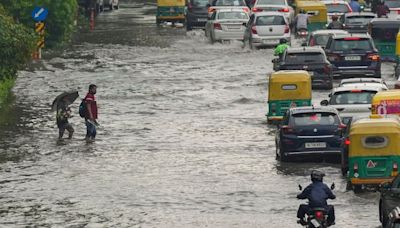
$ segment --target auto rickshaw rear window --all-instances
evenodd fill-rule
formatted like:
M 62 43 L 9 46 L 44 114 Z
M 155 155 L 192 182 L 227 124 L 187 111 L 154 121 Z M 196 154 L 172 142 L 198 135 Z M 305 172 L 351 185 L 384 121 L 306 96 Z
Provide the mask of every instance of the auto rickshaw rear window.
M 297 85 L 293 84 L 285 84 L 281 86 L 282 90 L 296 90 L 297 89 Z
M 215 6 L 246 6 L 245 2 L 242 0 L 217 0 L 215 4 Z
M 333 45 L 333 49 L 337 51 L 357 50 L 371 50 L 372 48 L 370 40 L 367 38 L 358 38 L 360 39 L 353 38 L 352 40 L 350 36 L 349 38 L 337 39 L 335 39 L 335 41 Z
M 340 122 L 338 115 L 334 113 L 326 112 L 311 112 L 309 113 L 301 113 L 293 114 L 292 117 L 292 122 L 294 126 L 300 126 L 319 125 L 338 125 Z
M 288 63 L 297 64 L 314 62 L 318 63 L 322 63 L 325 61 L 325 57 L 323 53 L 319 52 L 304 52 L 302 53 L 288 53 L 285 59 L 285 62 Z
M 369 148 L 382 148 L 387 146 L 389 141 L 387 137 L 385 136 L 367 136 L 362 138 L 362 143 L 364 147 Z
M 391 42 L 395 42 L 396 40 L 397 33 L 399 30 L 399 28 L 383 28 L 373 27 L 372 30 L 371 36 L 372 36 L 374 40 L 380 41 Z
M 285 20 L 283 16 L 273 15 L 269 16 L 261 16 L 257 17 L 256 25 L 264 26 L 265 25 L 270 25 L 268 26 L 275 25 L 284 25 L 286 24 Z

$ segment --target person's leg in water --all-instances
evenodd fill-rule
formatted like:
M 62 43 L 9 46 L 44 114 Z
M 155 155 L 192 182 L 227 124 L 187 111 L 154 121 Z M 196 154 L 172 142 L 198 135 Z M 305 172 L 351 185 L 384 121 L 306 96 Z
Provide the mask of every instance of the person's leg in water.
M 59 130 L 59 135 L 58 139 L 62 139 L 63 136 L 66 128 L 65 127 L 64 125 L 60 125 L 58 126 Z
M 72 138 L 74 131 L 74 130 L 71 124 L 69 123 L 67 123 L 66 126 L 66 128 L 69 134 L 68 135 L 68 139 L 72 139 Z
M 87 130 L 87 137 L 86 139 L 90 141 L 93 141 L 95 139 L 96 133 L 96 128 L 94 124 L 90 121 L 87 120 L 86 122 Z

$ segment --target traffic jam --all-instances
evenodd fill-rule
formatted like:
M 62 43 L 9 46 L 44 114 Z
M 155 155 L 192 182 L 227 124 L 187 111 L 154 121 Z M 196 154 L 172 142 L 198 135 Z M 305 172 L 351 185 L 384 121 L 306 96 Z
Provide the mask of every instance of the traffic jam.
M 237 0 L 192 0 L 172 6 L 170 1 L 158 0 L 157 24 L 167 21 L 182 22 L 186 30 L 203 29 L 207 41 L 211 44 L 240 40 L 242 47 L 254 50 L 267 48 L 274 49 L 273 71 L 268 77 L 268 97 L 266 118 L 269 125 L 276 126 L 275 143 L 276 159 L 280 162 L 317 162 L 326 161 L 340 164 L 341 173 L 347 181 L 347 190 L 356 193 L 368 191 L 380 191 L 379 220 L 383 227 L 400 227 L 400 177 L 397 172 L 400 158 L 400 80 L 389 86 L 382 77 L 381 64 L 389 61 L 395 66 L 391 73 L 397 79 L 400 74 L 399 62 L 400 48 L 400 1 L 328 0 L 317 1 L 257 0 L 253 1 Z M 334 184 L 327 190 L 323 188 L 318 189 L 318 182 L 322 182 L 323 172 L 312 171 L 311 178 L 316 190 L 308 187 L 297 197 L 310 200 L 310 204 L 298 209 L 298 223 L 306 227 L 327 227 L 335 224 L 333 206 L 325 204 L 327 199 L 332 199 L 331 191 L 335 188 Z M 328 96 L 315 104 L 312 99 L 315 90 L 324 90 L 328 92 Z M 314 193 L 324 201 L 320 206 L 311 201 Z M 164 10 L 169 7 L 184 10 Z M 326 194 L 316 193 L 322 189 Z

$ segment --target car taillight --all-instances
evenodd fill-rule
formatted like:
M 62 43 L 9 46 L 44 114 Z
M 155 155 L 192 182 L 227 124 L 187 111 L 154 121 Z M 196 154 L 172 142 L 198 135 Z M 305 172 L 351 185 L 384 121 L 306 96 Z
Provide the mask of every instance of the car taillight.
M 214 23 L 214 29 L 221 30 L 222 30 L 221 24 L 219 23 Z
M 373 61 L 379 61 L 380 60 L 380 56 L 377 54 L 368 54 L 368 59 L 372 60 Z
M 252 34 L 257 34 L 256 26 L 254 24 L 251 28 Z
M 259 8 L 254 8 L 253 7 L 252 12 L 262 12 L 263 10 Z
M 320 220 L 324 220 L 323 219 L 324 216 L 322 211 L 316 211 L 315 214 L 316 219 Z
M 243 8 L 243 11 L 247 13 L 249 12 L 249 10 L 246 6 L 246 8 Z
M 397 81 L 394 86 L 395 89 L 400 89 L 400 82 L 398 81 Z
M 398 164 L 395 162 L 393 162 L 392 172 L 391 176 L 397 176 L 398 172 Z
M 346 138 L 345 141 L 345 145 L 350 145 L 350 143 L 351 143 L 349 138 Z
M 281 128 L 284 134 L 290 134 L 294 133 L 294 129 L 286 125 L 282 126 Z
M 289 9 L 287 8 L 281 8 L 283 9 L 279 9 L 278 12 L 289 12 Z
M 289 33 L 290 31 L 288 24 L 287 26 L 286 24 L 284 33 Z
M 336 54 L 329 54 L 328 56 L 328 60 L 331 61 L 339 61 L 340 60 L 340 56 Z

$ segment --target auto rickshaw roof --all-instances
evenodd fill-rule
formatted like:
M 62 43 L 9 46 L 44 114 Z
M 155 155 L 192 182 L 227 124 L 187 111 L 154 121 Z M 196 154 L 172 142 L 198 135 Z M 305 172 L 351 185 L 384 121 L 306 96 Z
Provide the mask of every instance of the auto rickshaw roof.
M 322 8 L 326 9 L 326 5 L 322 2 L 320 1 L 316 1 L 310 0 L 312 1 L 299 1 L 296 6 L 296 7 L 303 8 L 310 8 L 317 9 Z
M 268 88 L 269 100 L 292 100 L 307 99 L 311 99 L 312 94 L 311 83 L 311 78 L 308 72 L 303 70 L 284 70 L 272 73 L 269 78 L 269 86 Z M 287 87 L 287 89 L 284 88 Z
M 381 100 L 395 100 L 395 99 L 399 100 L 400 98 L 400 90 L 399 90 L 391 89 L 393 90 L 380 91 L 376 93 L 372 99 L 372 101 Z
M 278 71 L 271 74 L 270 78 L 270 82 L 281 82 L 285 83 L 292 82 L 298 82 L 302 81 L 307 82 L 311 80 L 310 76 L 308 72 L 303 70 L 280 70 L 282 71 Z
M 365 119 L 360 119 L 352 123 L 350 133 L 350 135 L 359 135 L 380 134 L 399 134 L 400 136 L 400 119 L 396 118 L 363 118 Z

